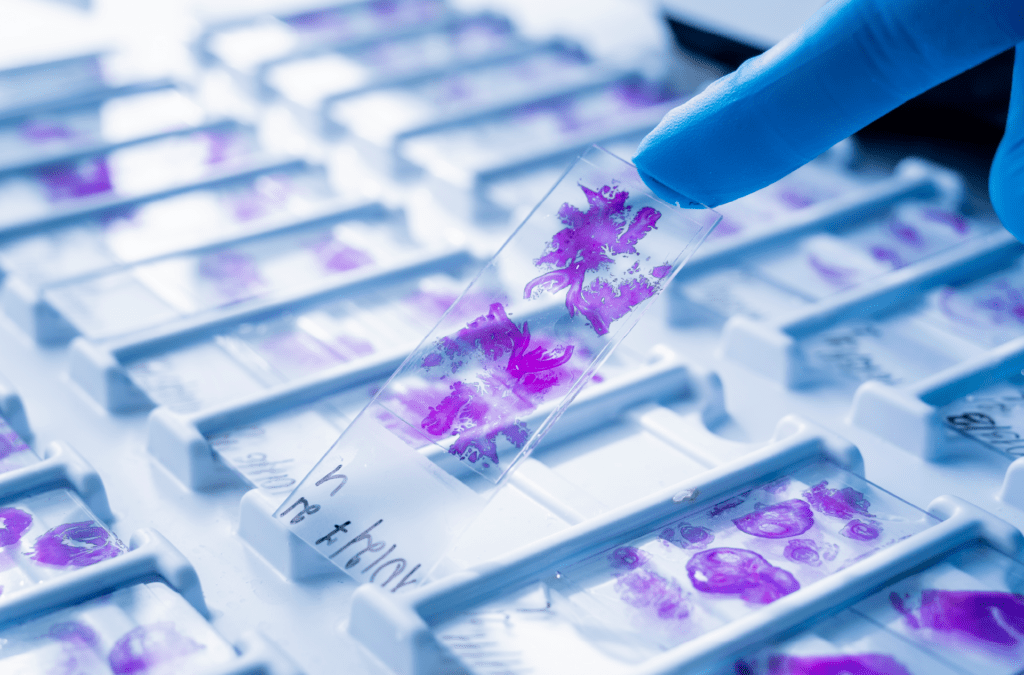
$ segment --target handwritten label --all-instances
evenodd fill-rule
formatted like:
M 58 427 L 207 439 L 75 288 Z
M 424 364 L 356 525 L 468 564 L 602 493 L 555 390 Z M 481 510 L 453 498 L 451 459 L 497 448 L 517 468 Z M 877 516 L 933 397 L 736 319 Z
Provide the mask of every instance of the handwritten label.
M 471 489 L 430 462 L 374 419 L 372 405 L 358 419 L 315 469 L 302 488 L 288 499 L 275 516 L 356 580 L 375 583 L 393 592 L 421 581 L 431 566 L 442 557 L 457 536 L 483 508 L 484 500 Z
M 1007 384 L 1001 384 L 986 390 L 980 395 L 969 396 L 946 407 L 942 412 L 944 421 L 954 429 L 994 449 L 1013 457 L 1024 456 L 1024 387 L 1017 387 Z

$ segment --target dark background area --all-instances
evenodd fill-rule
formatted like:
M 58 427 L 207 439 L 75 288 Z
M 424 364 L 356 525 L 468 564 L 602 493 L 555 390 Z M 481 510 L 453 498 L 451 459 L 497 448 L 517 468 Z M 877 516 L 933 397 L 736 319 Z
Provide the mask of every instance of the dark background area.
M 967 180 L 971 202 L 982 209 L 987 202 L 987 181 L 989 166 L 1003 133 L 1008 109 L 1014 52 L 1010 50 L 920 95 L 858 132 L 856 137 L 864 153 L 881 164 L 891 164 L 910 154 L 921 156 L 960 170 Z M 679 46 L 688 53 L 714 62 L 729 70 L 735 69 L 745 60 L 761 53 L 762 49 L 665 17 Z

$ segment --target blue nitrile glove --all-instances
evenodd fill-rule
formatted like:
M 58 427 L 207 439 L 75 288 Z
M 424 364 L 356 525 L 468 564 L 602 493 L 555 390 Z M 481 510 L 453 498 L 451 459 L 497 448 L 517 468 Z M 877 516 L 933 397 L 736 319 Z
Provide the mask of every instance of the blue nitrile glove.
M 733 200 L 772 183 L 914 96 L 1024 41 L 1024 0 L 832 0 L 801 29 L 762 55 L 752 59 L 670 113 L 642 143 L 634 160 L 645 181 L 660 196 L 684 206 L 695 201 L 712 207 Z M 990 173 L 990 196 L 998 215 L 1010 231 L 1024 241 L 1024 56 L 1018 48 L 1007 127 Z

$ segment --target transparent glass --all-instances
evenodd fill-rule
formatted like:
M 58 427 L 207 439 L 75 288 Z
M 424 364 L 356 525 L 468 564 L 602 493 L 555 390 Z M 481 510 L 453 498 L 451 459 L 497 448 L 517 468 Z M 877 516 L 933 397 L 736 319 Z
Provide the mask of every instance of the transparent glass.
M 682 509 L 667 522 L 634 524 L 638 535 L 581 559 L 553 560 L 550 575 L 529 587 L 496 590 L 502 596 L 453 616 L 434 628 L 435 636 L 473 672 L 490 672 L 485 664 L 506 666 L 510 672 L 563 673 L 571 663 L 586 663 L 594 673 L 636 672 L 635 667 L 665 651 L 713 631 L 834 574 L 938 522 L 933 517 L 863 479 L 828 462 L 818 460 L 784 475 L 759 478 L 710 506 Z
M 130 585 L 98 598 L 5 627 L 0 632 L 3 648 L 0 654 L 0 673 L 73 673 L 77 675 L 109 675 L 113 673 L 148 673 L 152 675 L 194 672 L 224 672 L 237 657 L 235 651 L 194 608 L 177 593 L 161 582 Z
M 876 629 L 890 632 L 966 672 L 994 675 L 1014 675 L 1019 674 L 1024 654 L 1024 565 L 987 546 L 980 544 L 960 549 L 924 570 L 894 583 L 855 605 L 853 610 L 875 624 Z
M 643 184 L 634 166 L 597 147 L 586 152 L 559 181 L 278 511 L 297 534 L 357 579 L 377 582 L 392 591 L 414 583 L 437 562 L 517 463 L 525 458 L 713 228 L 716 223 L 658 200 Z

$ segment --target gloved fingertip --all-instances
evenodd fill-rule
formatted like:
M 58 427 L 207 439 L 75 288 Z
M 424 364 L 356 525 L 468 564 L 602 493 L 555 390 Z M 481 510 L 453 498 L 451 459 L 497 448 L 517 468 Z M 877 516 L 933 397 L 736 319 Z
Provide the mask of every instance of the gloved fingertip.
M 1024 59 L 1019 45 L 1015 55 L 1011 97 L 1005 132 L 992 163 L 989 178 L 989 197 L 995 212 L 1006 229 L 1020 241 L 1024 242 L 1024 211 L 1021 207 L 1024 202 L 1024 125 L 1021 120 L 1024 119 Z
M 704 208 L 703 204 L 690 198 L 659 181 L 642 170 L 638 169 L 638 173 L 652 192 L 659 198 L 671 204 L 687 209 Z
M 993 161 L 989 180 L 989 194 L 992 205 L 1003 226 L 1017 239 L 1024 242 L 1024 211 L 1020 208 L 1024 200 L 1024 148 L 1011 138 L 1004 138 Z

